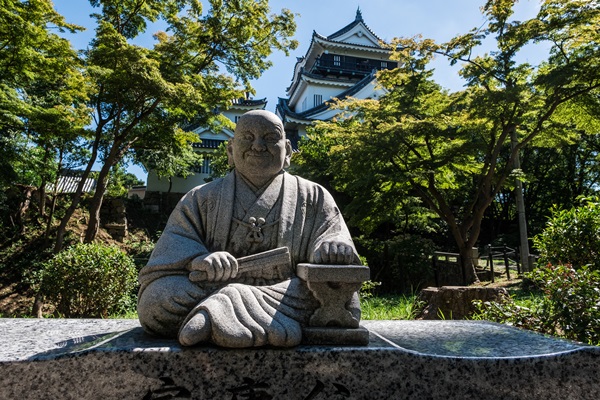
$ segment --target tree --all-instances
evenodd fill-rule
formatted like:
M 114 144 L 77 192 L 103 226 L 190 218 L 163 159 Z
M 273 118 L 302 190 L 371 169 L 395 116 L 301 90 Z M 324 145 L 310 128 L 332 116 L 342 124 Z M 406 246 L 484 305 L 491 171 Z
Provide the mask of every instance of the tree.
M 186 178 L 192 174 L 197 167 L 203 160 L 202 155 L 197 152 L 190 146 L 183 145 L 174 149 L 139 149 L 136 153 L 136 159 L 140 161 L 147 170 L 153 170 L 159 179 L 166 178 L 169 182 L 169 187 L 168 192 L 171 193 L 172 183 L 172 178 L 177 177 Z M 193 141 L 197 139 L 197 135 L 187 131 L 188 135 L 187 142 Z
M 234 168 L 229 162 L 228 158 L 227 151 L 228 142 L 222 142 L 218 147 L 211 155 L 210 161 L 211 171 L 210 180 L 216 179 L 224 176 Z
M 138 179 L 135 174 L 130 173 L 125 171 L 125 165 L 117 164 L 112 168 L 107 186 L 106 195 L 112 198 L 127 198 L 129 189 L 130 189 L 134 186 L 145 184 L 142 180 Z
M 552 208 L 552 214 L 544 230 L 533 238 L 540 253 L 539 264 L 568 265 L 576 269 L 586 266 L 600 271 L 600 240 L 598 236 L 600 229 L 600 203 L 597 197 L 588 198 L 580 197 L 577 206 L 567 209 Z
M 77 56 L 68 41 L 51 32 L 52 28 L 59 31 L 67 30 L 74 32 L 83 28 L 71 24 L 67 24 L 62 16 L 55 12 L 51 0 L 31 0 L 26 2 L 18 0 L 2 0 L 0 10 L 0 111 L 0 126 L 3 137 L 11 129 L 19 129 L 23 123 L 23 118 L 34 104 L 28 104 L 28 87 L 36 81 L 55 82 L 70 74 Z
M 600 154 L 600 138 L 596 135 L 582 134 L 572 142 L 558 146 L 540 147 L 528 147 L 523 149 L 521 162 L 523 171 L 521 177 L 526 183 L 524 191 L 528 230 L 532 237 L 541 232 L 545 226 L 553 208 L 568 209 L 576 205 L 579 196 L 596 196 L 600 179 L 600 167 L 598 155 Z M 489 243 L 498 236 L 507 244 L 511 245 L 517 242 L 515 224 L 517 219 L 514 194 L 514 186 L 509 183 L 498 194 L 494 202 L 487 211 L 484 219 L 481 239 Z
M 514 160 L 525 146 L 556 145 L 570 141 L 578 133 L 597 134 L 600 78 L 600 32 L 595 28 L 600 22 L 600 9 L 596 1 L 544 0 L 536 18 L 521 22 L 510 20 L 516 0 L 488 0 L 481 9 L 489 21 L 485 29 L 474 29 L 443 44 L 420 38 L 396 38 L 391 45 L 400 68 L 379 72 L 378 81 L 389 92 L 379 99 L 340 101 L 335 106 L 347 112 L 339 121 L 317 124 L 318 134 L 336 142 L 329 150 L 336 172 L 334 186 L 355 196 L 354 204 L 370 204 L 371 198 L 386 197 L 386 201 L 378 203 L 377 215 L 385 217 L 386 211 L 397 207 L 396 197 L 416 196 L 446 223 L 459 251 L 468 283 L 478 280 L 470 260 L 471 248 L 477 243 L 485 213 L 502 189 L 522 171 L 514 171 Z M 447 57 L 451 64 L 464 63 L 459 73 L 466 81 L 466 89 L 455 93 L 448 93 L 433 81 L 429 63 L 436 54 Z M 517 54 L 528 51 L 526 46 L 546 42 L 550 48 L 547 60 L 536 66 L 517 62 Z M 473 55 L 485 39 L 495 39 L 495 50 L 480 56 Z M 518 140 L 511 147 L 512 136 Z
M 91 0 L 91 5 L 101 7 L 101 12 L 94 15 L 98 23 L 95 37 L 85 55 L 86 73 L 92 88 L 89 105 L 94 111 L 95 130 L 91 147 L 92 155 L 83 177 L 86 177 L 100 153 L 102 164 L 95 194 L 91 202 L 89 223 L 85 238 L 88 243 L 94 239 L 99 225 L 99 213 L 111 168 L 125 157 L 141 150 L 161 149 L 177 153 L 182 146 L 190 146 L 190 136 L 179 127 L 192 120 L 208 124 L 219 117 L 213 112 L 217 108 L 225 109 L 245 91 L 253 91 L 249 81 L 261 75 L 271 64 L 266 58 L 274 49 L 286 52 L 296 47 L 296 42 L 287 39 L 295 30 L 293 15 L 287 10 L 271 16 L 267 0 L 211 0 L 208 12 L 203 14 L 201 2 L 196 0 Z M 169 34 L 162 32 L 156 34 L 157 43 L 152 50 L 132 44 L 132 40 L 145 30 L 147 21 L 156 21 L 159 17 L 166 21 Z M 56 250 L 61 247 L 66 225 L 81 196 L 80 187 L 57 235 Z
M 51 32 L 51 29 L 75 31 L 82 28 L 65 22 L 62 16 L 55 12 L 50 0 L 31 0 L 26 2 L 15 0 L 2 0 L 0 10 L 0 146 L 2 154 L 0 161 L 1 179 L 4 184 L 18 180 L 18 176 L 12 167 L 22 159 L 19 149 L 19 144 L 29 142 L 29 132 L 39 132 L 40 125 L 46 125 L 46 132 L 51 131 L 53 127 L 47 127 L 61 119 L 68 120 L 75 92 L 72 88 L 66 89 L 65 82 L 77 79 L 77 56 L 68 41 Z
M 83 127 L 89 123 L 89 116 L 85 107 L 86 91 L 77 54 L 68 41 L 58 35 L 55 31 L 61 32 L 67 30 L 74 32 L 83 28 L 65 22 L 63 17 L 54 11 L 51 0 L 35 0 L 25 1 L 4 0 L 0 9 L 0 169 L 0 188 L 18 183 L 37 186 L 40 190 L 40 214 L 45 217 L 44 189 L 46 184 L 61 167 L 54 168 L 56 160 L 76 146 L 80 137 L 84 132 Z M 51 215 L 48 219 L 48 226 L 52 220 Z

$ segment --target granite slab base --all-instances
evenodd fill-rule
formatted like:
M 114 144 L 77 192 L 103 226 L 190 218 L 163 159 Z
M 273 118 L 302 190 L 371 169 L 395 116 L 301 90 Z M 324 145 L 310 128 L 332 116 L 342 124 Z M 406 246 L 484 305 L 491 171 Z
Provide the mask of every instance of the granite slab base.
M 174 340 L 157 339 L 146 335 L 135 320 L 0 319 L 0 399 L 346 399 L 600 399 L 600 348 L 551 338 L 493 323 L 470 321 L 363 321 L 362 326 L 369 331 L 369 346 L 301 346 L 290 349 L 273 348 L 230 350 L 207 346 L 183 348 Z

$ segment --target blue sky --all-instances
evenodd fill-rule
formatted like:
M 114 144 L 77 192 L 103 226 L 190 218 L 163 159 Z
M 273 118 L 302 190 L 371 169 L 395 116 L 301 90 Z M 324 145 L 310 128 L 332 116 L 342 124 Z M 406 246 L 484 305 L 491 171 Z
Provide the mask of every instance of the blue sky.
M 354 20 L 357 8 L 360 7 L 364 20 L 374 33 L 384 40 L 389 41 L 395 37 L 410 37 L 419 34 L 442 43 L 457 35 L 484 24 L 486 20 L 479 10 L 486 0 L 295 0 L 270 0 L 271 8 L 274 13 L 286 7 L 296 14 L 297 29 L 295 39 L 299 41 L 299 47 L 287 57 L 282 53 L 274 53 L 271 57 L 274 66 L 254 83 L 257 98 L 267 97 L 267 109 L 274 111 L 278 97 L 285 97 L 285 90 L 290 84 L 296 58 L 304 55 L 308 48 L 313 30 L 325 36 L 330 35 Z M 70 36 L 73 46 L 78 49 L 85 48 L 94 34 L 94 21 L 88 16 L 93 10 L 86 0 L 54 0 L 57 11 L 66 17 L 67 21 L 88 27 L 87 31 Z M 463 83 L 457 75 L 458 67 L 451 68 L 445 60 L 439 59 L 434 62 L 436 71 L 435 78 L 443 86 L 451 90 L 460 90 Z M 533 17 L 539 8 L 539 0 L 520 0 L 517 4 L 516 12 L 514 18 L 521 20 Z M 164 26 L 159 23 L 150 26 L 147 32 L 137 43 L 151 48 L 153 44 L 152 34 L 159 30 L 163 30 Z M 535 64 L 540 58 L 540 47 L 530 50 L 522 61 L 527 61 Z M 135 168 L 131 171 L 140 177 L 145 178 L 145 174 L 139 169 Z

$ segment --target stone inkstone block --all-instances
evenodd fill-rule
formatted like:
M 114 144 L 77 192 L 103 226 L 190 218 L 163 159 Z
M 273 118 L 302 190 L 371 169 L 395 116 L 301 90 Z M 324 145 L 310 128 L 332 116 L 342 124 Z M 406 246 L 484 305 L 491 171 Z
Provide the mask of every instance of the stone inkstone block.
M 359 326 L 359 316 L 352 313 L 348 306 L 360 288 L 363 282 L 370 278 L 370 271 L 368 267 L 356 265 L 327 265 L 302 263 L 297 266 L 297 274 L 300 279 L 304 280 L 314 296 L 318 299 L 320 306 L 313 314 L 309 321 L 309 326 L 303 329 L 303 344 L 338 344 L 367 345 L 369 341 L 369 335 L 367 330 Z

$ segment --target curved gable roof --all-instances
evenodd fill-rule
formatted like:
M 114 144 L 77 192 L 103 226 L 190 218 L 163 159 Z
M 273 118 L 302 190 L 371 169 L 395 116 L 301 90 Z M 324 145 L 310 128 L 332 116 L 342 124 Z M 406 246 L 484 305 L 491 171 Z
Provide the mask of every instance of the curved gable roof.
M 362 28 L 372 37 L 370 38 L 373 43 L 379 46 L 379 42 L 383 41 L 366 25 L 362 16 L 362 13 L 359 6 L 357 10 L 355 20 L 346 26 L 342 28 L 336 32 L 326 37 L 329 40 L 342 39 L 346 34 L 351 32 L 354 30 L 358 31 Z

